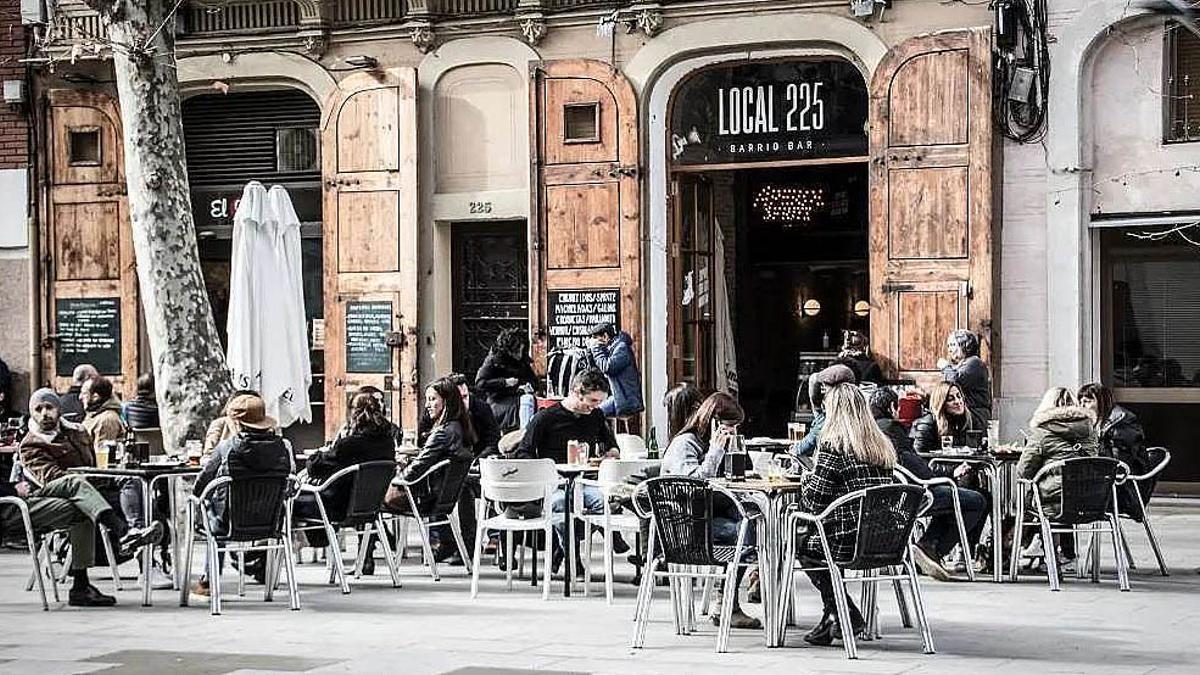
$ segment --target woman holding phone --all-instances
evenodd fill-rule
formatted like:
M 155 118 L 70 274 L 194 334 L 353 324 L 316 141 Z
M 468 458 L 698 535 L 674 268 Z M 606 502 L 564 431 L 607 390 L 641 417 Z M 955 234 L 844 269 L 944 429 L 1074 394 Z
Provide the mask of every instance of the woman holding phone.
M 663 457 L 661 474 L 692 477 L 706 480 L 724 474 L 724 457 L 729 444 L 737 434 L 737 428 L 744 419 L 744 411 L 732 396 L 718 391 L 707 398 L 670 443 Z M 740 525 L 740 515 L 734 504 L 718 497 L 713 504 L 712 536 L 714 545 L 735 546 Z M 746 568 L 739 566 L 734 594 L 734 605 L 730 625 L 735 628 L 760 629 L 760 621 L 743 613 L 737 598 L 736 588 L 740 586 Z M 754 545 L 754 527 L 749 527 L 744 544 L 750 546 Z M 721 606 L 719 581 L 715 606 Z M 719 623 L 719 615 L 713 613 L 713 623 Z

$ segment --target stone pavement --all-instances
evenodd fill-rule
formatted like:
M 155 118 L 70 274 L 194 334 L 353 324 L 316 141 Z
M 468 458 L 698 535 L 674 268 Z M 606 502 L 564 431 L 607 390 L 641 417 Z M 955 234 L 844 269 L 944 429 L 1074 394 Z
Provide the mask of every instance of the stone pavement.
M 1154 518 L 1173 573 L 1169 578 L 1158 577 L 1142 533 L 1129 528 L 1138 569 L 1132 573 L 1133 592 L 1121 594 L 1109 577 L 1099 585 L 1071 579 L 1060 593 L 1050 593 L 1043 578 L 1024 578 L 1017 584 L 923 582 L 938 655 L 922 655 L 918 634 L 900 628 L 893 598 L 882 592 L 884 640 L 860 644 L 860 660 L 847 662 L 841 649 L 808 647 L 799 636 L 818 615 L 810 585 L 801 599 L 804 627 L 790 631 L 787 648 L 767 650 L 757 632 L 735 631 L 728 654 L 715 654 L 713 627 L 702 623 L 700 634 L 678 638 L 672 631 L 665 594 L 660 590 L 644 650 L 628 648 L 635 588 L 627 583 L 631 570 L 622 564 L 616 603 L 610 607 L 599 597 L 564 599 L 558 582 L 548 603 L 525 582 L 506 593 L 502 574 L 489 566 L 479 599 L 472 601 L 461 568 L 453 568 L 435 583 L 408 559 L 402 589 L 391 589 L 382 563 L 374 579 L 359 582 L 348 597 L 326 584 L 322 565 L 301 565 L 302 612 L 289 612 L 284 593 L 271 604 L 262 603 L 259 587 L 250 586 L 245 599 L 235 596 L 233 578 L 227 575 L 224 615 L 210 618 L 206 603 L 179 608 L 176 593 L 158 591 L 154 608 L 140 608 L 138 591 L 129 582 L 115 609 L 80 610 L 62 605 L 42 613 L 35 594 L 24 592 L 27 558 L 12 551 L 0 552 L 0 672 L 27 675 L 86 672 L 203 674 L 238 673 L 452 673 L 488 675 L 529 671 L 592 673 L 826 672 L 885 673 L 1200 673 L 1200 648 L 1195 637 L 1200 618 L 1200 502 L 1162 500 Z M 107 593 L 112 585 L 98 577 L 97 585 Z

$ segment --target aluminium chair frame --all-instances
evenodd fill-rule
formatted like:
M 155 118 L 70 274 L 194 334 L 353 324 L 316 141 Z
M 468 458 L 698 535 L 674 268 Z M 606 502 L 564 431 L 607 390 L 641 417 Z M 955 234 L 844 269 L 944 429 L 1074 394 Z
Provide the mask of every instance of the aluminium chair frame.
M 433 581 L 441 581 L 437 561 L 433 553 L 429 535 L 430 527 L 445 525 L 450 527 L 457 548 L 468 573 L 472 570 L 471 553 L 467 550 L 462 534 L 457 502 L 452 510 L 440 518 L 421 514 L 412 487 L 429 480 L 440 471 L 446 470 L 451 464 L 451 460 L 445 459 L 436 463 L 419 476 L 411 480 L 405 480 L 398 477 L 392 481 L 392 485 L 402 487 L 412 513 L 407 514 L 386 510 L 381 514 L 385 523 L 390 520 L 394 523 L 396 533 L 394 559 L 403 560 L 407 550 L 408 520 L 415 521 L 421 538 L 423 562 L 428 566 Z M 466 485 L 465 476 L 459 491 Z
M 963 553 L 964 564 L 969 581 L 976 582 L 976 573 L 974 567 L 974 553 L 971 549 L 966 529 L 957 483 L 951 478 L 940 476 L 925 480 L 919 478 L 903 467 L 897 464 L 893 470 L 893 475 L 903 482 L 924 487 L 932 493 L 931 487 L 941 486 L 950 488 L 952 500 L 953 513 L 955 518 L 960 547 Z

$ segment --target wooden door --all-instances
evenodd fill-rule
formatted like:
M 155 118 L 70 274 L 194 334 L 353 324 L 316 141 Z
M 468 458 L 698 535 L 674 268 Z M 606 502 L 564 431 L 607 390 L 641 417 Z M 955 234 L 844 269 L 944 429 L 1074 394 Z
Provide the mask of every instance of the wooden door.
M 417 311 L 418 307 L 415 69 L 389 69 L 384 75 L 363 74 L 347 77 L 326 108 L 323 130 L 325 311 L 326 433 L 331 436 L 345 416 L 349 396 L 365 385 L 385 391 L 385 406 L 394 422 L 415 430 L 418 417 Z
M 672 221 L 671 237 L 668 243 L 670 284 L 668 296 L 668 306 L 670 382 L 675 383 L 690 382 L 702 391 L 713 391 L 716 386 L 715 339 L 716 319 L 715 276 L 725 271 L 715 269 L 716 223 L 712 181 L 703 173 L 679 172 L 672 177 L 669 203 Z
M 61 392 L 69 387 L 72 371 L 77 365 L 91 363 L 127 397 L 134 393 L 138 363 L 138 295 L 136 269 L 126 195 L 120 116 L 115 100 L 106 94 L 66 90 L 51 90 L 47 151 L 43 158 L 49 178 L 48 199 L 44 207 L 41 253 L 44 263 L 42 325 L 45 337 L 42 346 L 44 372 L 51 385 Z
M 453 364 L 456 372 L 462 373 L 473 379 L 499 334 L 505 330 L 518 330 L 527 334 L 529 327 L 528 238 L 524 221 L 497 223 L 473 223 L 455 224 L 452 233 L 452 276 L 453 302 L 452 315 L 455 319 Z
M 533 181 L 533 249 L 536 255 L 531 260 L 531 316 L 536 323 L 535 336 L 545 339 L 542 349 L 578 344 L 586 335 L 586 324 L 592 320 L 616 318 L 619 327 L 632 335 L 636 353 L 641 355 L 641 232 L 639 208 L 637 105 L 633 88 L 621 74 L 604 62 L 580 59 L 535 63 L 531 69 L 532 142 L 536 152 Z
M 993 268 L 993 152 L 990 29 L 982 28 L 917 36 L 890 50 L 873 77 L 870 96 L 870 213 L 871 338 L 873 349 L 893 376 L 927 381 L 936 375 L 936 361 L 946 353 L 945 341 L 951 330 L 966 327 L 982 336 L 985 361 L 992 351 Z

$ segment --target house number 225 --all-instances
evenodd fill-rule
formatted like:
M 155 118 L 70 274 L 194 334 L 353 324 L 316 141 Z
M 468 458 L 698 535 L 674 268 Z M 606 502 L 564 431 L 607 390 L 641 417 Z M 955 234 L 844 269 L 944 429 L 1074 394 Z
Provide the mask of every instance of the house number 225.
M 481 202 L 473 201 L 469 203 L 469 214 L 489 214 L 493 212 L 493 202 Z

